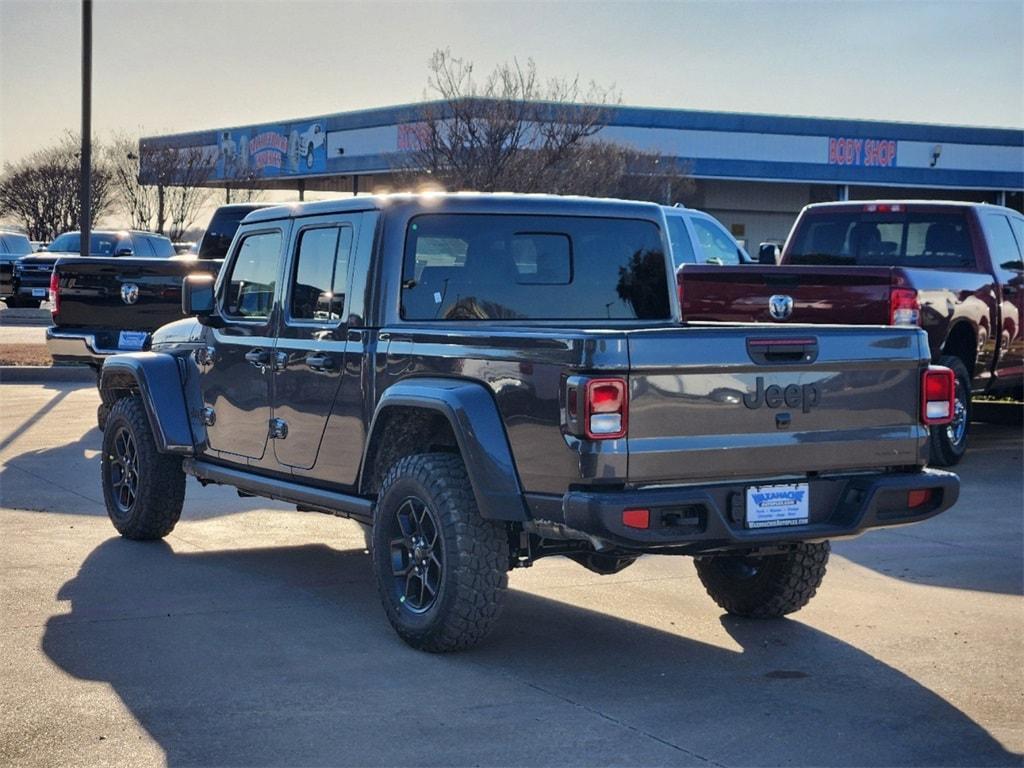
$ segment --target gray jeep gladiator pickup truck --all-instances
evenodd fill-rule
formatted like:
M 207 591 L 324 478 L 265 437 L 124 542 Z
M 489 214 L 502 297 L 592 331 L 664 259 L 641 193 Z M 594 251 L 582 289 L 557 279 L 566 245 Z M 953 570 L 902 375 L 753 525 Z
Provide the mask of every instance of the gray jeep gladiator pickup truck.
M 813 596 L 824 574 L 831 539 L 926 519 L 951 507 L 959 493 L 957 475 L 926 469 L 929 426 L 952 418 L 953 372 L 930 364 L 927 340 L 920 328 L 681 324 L 665 209 L 645 203 L 517 195 L 375 196 L 263 209 L 245 217 L 218 276 L 188 275 L 181 291 L 185 318 L 155 331 L 150 351 L 113 355 L 104 361 L 99 388 L 109 410 L 101 459 L 104 499 L 115 528 L 129 539 L 157 539 L 171 532 L 182 510 L 186 476 L 352 519 L 369 527 L 371 557 L 385 613 L 400 636 L 417 649 L 447 651 L 471 646 L 487 634 L 499 613 L 510 570 L 549 555 L 565 555 L 598 574 L 617 573 L 645 553 L 694 556 L 700 579 L 719 606 L 741 616 L 776 617 L 798 610 Z

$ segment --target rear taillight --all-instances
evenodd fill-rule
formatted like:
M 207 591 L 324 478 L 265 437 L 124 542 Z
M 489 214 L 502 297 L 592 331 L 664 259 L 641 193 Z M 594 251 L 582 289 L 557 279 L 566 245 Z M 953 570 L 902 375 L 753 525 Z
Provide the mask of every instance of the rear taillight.
M 920 306 L 916 290 L 901 288 L 892 288 L 890 294 L 890 325 L 906 325 L 915 326 L 919 325 L 920 315 Z
M 678 297 L 680 312 L 680 319 L 685 321 L 684 308 L 684 295 L 683 272 L 681 267 L 676 276 Z
M 55 316 L 59 313 L 60 305 L 59 279 L 56 267 L 52 271 L 49 286 L 49 293 L 48 298 L 51 304 L 51 313 Z
M 587 438 L 596 440 L 621 438 L 626 435 L 628 414 L 626 383 L 624 379 L 614 378 L 588 379 L 585 385 L 584 406 L 584 430 Z
M 624 526 L 637 529 L 648 529 L 650 526 L 650 511 L 647 509 L 639 508 L 637 509 L 629 509 L 623 510 L 622 517 L 622 521 Z
M 922 422 L 927 425 L 940 425 L 947 424 L 953 419 L 955 396 L 955 376 L 951 369 L 940 366 L 930 366 L 925 371 L 922 379 L 921 414 Z
M 916 489 L 908 491 L 907 500 L 907 506 L 911 509 L 917 508 L 923 506 L 931 501 L 933 496 L 933 489 Z

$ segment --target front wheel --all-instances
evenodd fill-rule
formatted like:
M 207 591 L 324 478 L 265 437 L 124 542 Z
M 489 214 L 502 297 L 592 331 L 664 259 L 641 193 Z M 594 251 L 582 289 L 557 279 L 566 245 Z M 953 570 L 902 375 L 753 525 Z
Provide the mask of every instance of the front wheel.
M 941 356 L 937 364 L 950 368 L 955 374 L 955 393 L 953 419 L 949 424 L 932 427 L 930 439 L 930 463 L 935 466 L 944 467 L 955 466 L 966 454 L 971 413 L 970 378 L 966 367 L 960 358 L 953 356 Z
M 719 555 L 695 560 L 696 570 L 706 590 L 719 606 L 731 614 L 756 618 L 777 618 L 796 611 L 805 606 L 814 595 L 825 574 L 831 546 L 827 541 L 820 543 L 797 543 L 790 551 L 780 554 L 763 556 Z
M 137 540 L 161 539 L 171 532 L 180 517 L 184 501 L 185 479 L 180 458 L 158 453 L 144 405 L 137 396 L 120 398 L 111 408 L 104 424 L 101 472 L 104 499 L 108 514 L 115 528 L 124 537 Z
M 436 453 L 403 457 L 389 470 L 380 490 L 374 516 L 371 554 L 380 596 L 389 621 L 400 636 L 412 647 L 431 652 L 461 650 L 475 645 L 489 633 L 499 615 L 506 590 L 509 555 L 507 532 L 504 525 L 481 518 L 461 457 L 452 454 Z

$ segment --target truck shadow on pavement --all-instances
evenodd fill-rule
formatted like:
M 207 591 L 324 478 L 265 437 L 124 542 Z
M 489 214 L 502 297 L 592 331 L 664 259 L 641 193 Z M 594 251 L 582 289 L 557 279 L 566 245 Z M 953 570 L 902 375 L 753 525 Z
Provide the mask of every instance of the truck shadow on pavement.
M 871 532 L 855 540 L 834 542 L 833 553 L 888 576 L 917 584 L 1021 596 L 1024 589 L 1024 518 L 1024 480 L 1021 475 L 1021 463 L 1024 447 L 1021 430 L 1015 425 L 973 423 L 971 446 L 962 462 L 951 469 L 962 477 L 961 497 L 952 509 L 930 520 L 911 526 Z
M 569 604 L 512 590 L 501 623 L 486 645 L 462 654 L 436 656 L 409 650 L 392 632 L 379 605 L 367 554 L 318 545 L 210 552 L 176 552 L 166 543 L 141 544 L 114 538 L 95 548 L 57 596 L 70 602 L 70 613 L 49 618 L 41 646 L 53 663 L 77 678 L 107 682 L 165 753 L 169 764 L 406 765 L 670 764 L 675 765 L 1020 765 L 1020 757 L 1008 752 L 981 727 L 935 693 L 856 648 L 793 620 L 754 624 L 723 617 L 723 648 Z

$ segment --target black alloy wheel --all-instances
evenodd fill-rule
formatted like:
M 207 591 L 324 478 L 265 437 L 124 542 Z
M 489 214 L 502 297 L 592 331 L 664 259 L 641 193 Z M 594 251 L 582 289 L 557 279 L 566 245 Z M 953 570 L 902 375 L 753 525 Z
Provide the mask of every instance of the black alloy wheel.
M 180 456 L 158 453 L 147 411 L 138 396 L 124 396 L 110 406 L 100 405 L 100 416 L 104 423 L 100 469 L 105 507 L 113 525 L 121 535 L 133 540 L 152 540 L 162 538 L 172 531 L 180 516 L 185 496 L 185 477 Z
M 421 614 L 430 610 L 437 600 L 443 583 L 444 571 L 444 552 L 439 540 L 439 526 L 435 515 L 422 499 L 410 495 L 400 503 L 389 523 L 390 556 L 395 600 L 406 609 L 414 613 Z
M 482 518 L 476 503 L 474 493 L 461 457 L 453 453 L 429 453 L 401 457 L 390 467 L 381 484 L 374 512 L 370 552 L 379 594 L 388 619 L 401 638 L 414 648 L 430 652 L 445 652 L 470 648 L 488 635 L 501 611 L 510 564 L 508 531 L 504 522 Z
M 138 494 L 139 476 L 138 450 L 131 432 L 122 426 L 116 433 L 113 440 L 113 448 L 107 463 L 112 500 L 121 516 L 129 516 Z

